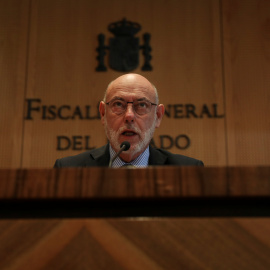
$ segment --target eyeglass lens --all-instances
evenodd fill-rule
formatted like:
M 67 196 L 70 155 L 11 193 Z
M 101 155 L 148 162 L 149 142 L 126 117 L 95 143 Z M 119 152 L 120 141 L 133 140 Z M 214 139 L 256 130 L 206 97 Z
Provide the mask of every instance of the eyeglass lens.
M 128 103 L 132 103 L 133 104 L 133 108 L 136 113 L 140 115 L 146 114 L 150 112 L 152 107 L 152 103 L 146 100 L 135 100 L 134 102 L 127 102 L 123 100 L 112 100 L 111 102 L 107 103 L 114 114 L 121 114 L 125 112 L 127 108 L 128 104 Z

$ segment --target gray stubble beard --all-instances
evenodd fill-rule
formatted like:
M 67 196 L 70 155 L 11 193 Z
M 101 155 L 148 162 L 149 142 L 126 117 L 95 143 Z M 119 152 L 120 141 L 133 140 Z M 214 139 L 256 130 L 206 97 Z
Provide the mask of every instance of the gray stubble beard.
M 129 124 L 121 128 L 117 131 L 115 131 L 108 127 L 108 124 L 106 119 L 104 116 L 104 127 L 106 135 L 112 146 L 116 151 L 120 150 L 120 144 L 121 144 L 118 140 L 119 137 L 122 132 L 126 129 L 130 129 L 137 133 L 140 137 L 141 138 L 139 142 L 135 145 L 131 145 L 130 149 L 125 153 L 130 154 L 131 152 L 134 157 L 137 153 L 143 152 L 146 149 L 154 135 L 156 121 L 157 117 L 155 113 L 155 118 L 152 125 L 144 134 L 143 139 L 142 137 L 142 133 L 140 129 L 136 128 Z

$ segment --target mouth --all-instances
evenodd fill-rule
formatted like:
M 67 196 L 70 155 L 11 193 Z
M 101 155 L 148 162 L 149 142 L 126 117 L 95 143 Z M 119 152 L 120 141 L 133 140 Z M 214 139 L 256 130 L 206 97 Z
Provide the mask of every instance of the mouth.
M 125 131 L 121 133 L 121 135 L 130 137 L 133 136 L 137 135 L 137 133 L 133 131 Z
M 137 133 L 133 131 L 126 131 L 122 132 L 122 135 L 127 136 L 130 136 L 128 137 L 132 136 L 137 135 Z

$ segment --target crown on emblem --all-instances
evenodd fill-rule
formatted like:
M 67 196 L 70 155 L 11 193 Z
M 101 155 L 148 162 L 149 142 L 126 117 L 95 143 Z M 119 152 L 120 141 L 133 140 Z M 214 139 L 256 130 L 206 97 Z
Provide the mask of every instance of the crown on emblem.
M 111 32 L 115 35 L 118 36 L 132 36 L 139 32 L 141 28 L 140 24 L 134 22 L 128 21 L 125 18 L 121 21 L 120 21 L 109 24 L 108 29 Z

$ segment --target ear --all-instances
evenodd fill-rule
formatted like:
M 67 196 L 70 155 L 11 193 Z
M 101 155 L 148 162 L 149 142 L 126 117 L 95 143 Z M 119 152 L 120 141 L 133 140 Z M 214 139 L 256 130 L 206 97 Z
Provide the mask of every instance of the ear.
M 155 127 L 158 128 L 160 126 L 165 110 L 165 108 L 163 104 L 159 104 L 157 108 L 156 114 L 157 116 L 156 123 Z
M 104 125 L 105 110 L 105 107 L 106 105 L 102 100 L 99 105 L 99 111 L 101 119 L 102 124 Z

